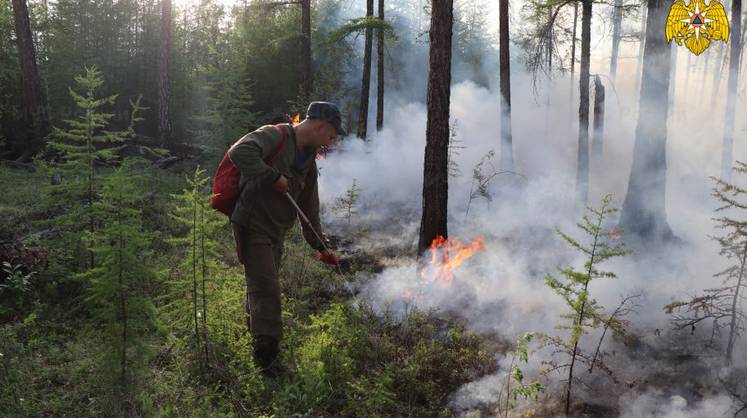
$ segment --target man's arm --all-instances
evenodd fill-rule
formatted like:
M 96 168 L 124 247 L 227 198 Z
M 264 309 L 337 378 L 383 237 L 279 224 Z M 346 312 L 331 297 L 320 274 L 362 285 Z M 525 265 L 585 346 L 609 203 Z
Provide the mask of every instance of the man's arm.
M 228 156 L 231 161 L 247 179 L 257 179 L 260 184 L 267 186 L 275 182 L 280 176 L 279 170 L 265 163 L 265 159 L 270 157 L 277 147 L 279 141 L 274 134 L 276 129 L 270 126 L 246 135 L 237 142 L 228 152 Z

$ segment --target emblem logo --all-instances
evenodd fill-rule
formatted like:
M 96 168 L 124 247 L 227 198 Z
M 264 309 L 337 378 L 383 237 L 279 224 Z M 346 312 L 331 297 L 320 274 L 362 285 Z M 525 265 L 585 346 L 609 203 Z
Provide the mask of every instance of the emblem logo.
M 701 0 L 691 0 L 687 6 L 683 0 L 677 0 L 671 7 L 667 19 L 665 32 L 668 44 L 674 39 L 681 47 L 684 41 L 685 47 L 697 56 L 707 49 L 712 41 L 720 41 L 727 42 L 729 35 L 729 23 L 723 5 L 716 0 L 712 0 L 707 5 Z

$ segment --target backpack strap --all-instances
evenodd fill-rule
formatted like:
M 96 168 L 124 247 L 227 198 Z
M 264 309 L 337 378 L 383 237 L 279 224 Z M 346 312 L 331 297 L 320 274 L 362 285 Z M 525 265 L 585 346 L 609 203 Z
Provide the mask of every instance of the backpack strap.
M 277 124 L 279 125 L 274 125 L 276 129 L 280 132 L 281 136 L 281 140 L 276 148 L 273 153 L 268 160 L 268 164 L 272 165 L 275 161 L 284 148 L 285 144 L 287 140 L 287 131 L 283 128 L 281 124 Z

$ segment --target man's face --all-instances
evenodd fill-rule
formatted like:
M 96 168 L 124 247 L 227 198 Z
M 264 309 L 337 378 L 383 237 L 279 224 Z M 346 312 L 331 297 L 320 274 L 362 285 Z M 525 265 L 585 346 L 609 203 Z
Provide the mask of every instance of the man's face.
M 320 148 L 325 151 L 331 148 L 335 145 L 337 141 L 339 136 L 333 124 L 329 122 L 325 121 L 320 121 L 317 131 L 317 135 L 316 142 Z

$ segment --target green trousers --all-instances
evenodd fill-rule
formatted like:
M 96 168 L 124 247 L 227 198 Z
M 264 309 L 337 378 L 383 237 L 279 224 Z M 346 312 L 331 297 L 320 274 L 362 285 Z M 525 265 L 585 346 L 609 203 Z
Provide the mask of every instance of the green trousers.
M 244 265 L 247 284 L 247 311 L 249 319 L 249 330 L 254 338 L 260 335 L 271 336 L 279 342 L 282 338 L 281 300 L 278 271 L 282 255 L 282 246 L 273 245 L 272 241 L 267 237 L 257 234 L 248 233 L 246 228 L 234 225 L 234 232 L 237 244 L 237 252 Z

